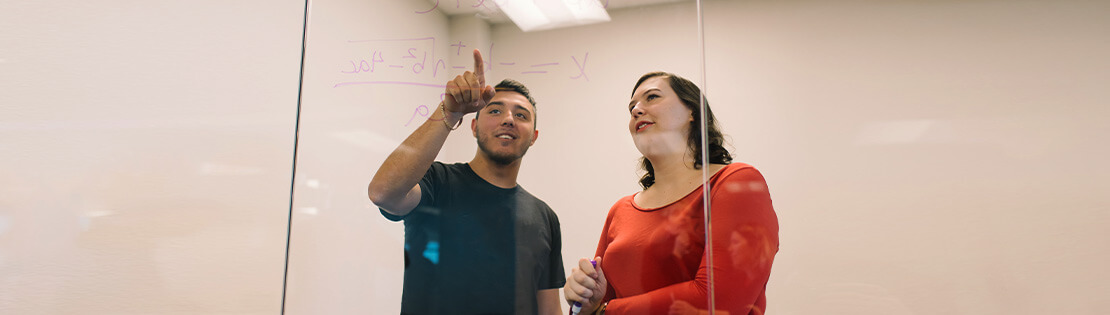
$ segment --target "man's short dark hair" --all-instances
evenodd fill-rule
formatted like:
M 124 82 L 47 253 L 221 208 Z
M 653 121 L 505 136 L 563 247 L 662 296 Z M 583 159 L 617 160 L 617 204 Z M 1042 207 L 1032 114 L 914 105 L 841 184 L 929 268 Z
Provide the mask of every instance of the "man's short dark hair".
M 532 97 L 527 87 L 522 83 L 512 79 L 504 79 L 494 87 L 497 92 L 516 92 L 524 96 L 533 106 L 533 128 L 538 124 L 536 118 L 538 110 L 535 100 Z M 481 111 L 479 110 L 476 114 L 475 118 L 477 118 Z
M 504 79 L 494 87 L 497 92 L 504 91 L 511 91 L 519 93 L 524 96 L 535 108 L 536 103 L 530 94 L 529 90 L 521 83 L 517 81 L 510 79 Z

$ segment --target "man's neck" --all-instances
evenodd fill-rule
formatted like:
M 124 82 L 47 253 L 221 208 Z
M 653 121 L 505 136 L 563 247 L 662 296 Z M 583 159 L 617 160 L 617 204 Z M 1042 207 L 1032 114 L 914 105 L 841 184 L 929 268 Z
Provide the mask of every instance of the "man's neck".
M 479 177 L 496 186 L 502 188 L 513 188 L 517 186 L 517 176 L 519 172 L 521 158 L 507 165 L 498 164 L 492 161 L 478 153 L 475 157 L 469 164 L 471 168 Z

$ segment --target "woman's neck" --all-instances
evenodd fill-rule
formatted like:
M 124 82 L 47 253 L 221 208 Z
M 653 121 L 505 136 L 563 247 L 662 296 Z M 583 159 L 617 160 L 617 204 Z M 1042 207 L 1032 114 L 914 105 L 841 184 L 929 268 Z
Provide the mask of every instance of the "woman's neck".
M 653 185 L 649 187 L 666 191 L 670 191 L 674 188 L 683 188 L 688 186 L 694 182 L 701 182 L 702 170 L 694 167 L 693 153 L 686 152 L 683 154 L 678 154 L 659 156 L 655 156 L 648 158 L 652 165 L 655 179 Z

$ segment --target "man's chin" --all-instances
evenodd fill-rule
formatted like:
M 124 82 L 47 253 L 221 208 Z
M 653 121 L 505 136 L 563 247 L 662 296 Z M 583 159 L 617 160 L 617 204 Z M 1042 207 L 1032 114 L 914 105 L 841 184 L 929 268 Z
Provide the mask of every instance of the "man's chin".
M 492 162 L 501 165 L 508 165 L 513 163 L 521 159 L 523 155 L 505 154 L 500 154 L 490 153 L 492 154 L 487 154 Z

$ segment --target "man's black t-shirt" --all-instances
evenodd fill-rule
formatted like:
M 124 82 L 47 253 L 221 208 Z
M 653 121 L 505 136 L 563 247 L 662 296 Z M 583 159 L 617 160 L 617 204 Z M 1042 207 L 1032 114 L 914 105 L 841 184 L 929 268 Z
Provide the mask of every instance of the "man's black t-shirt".
M 384 216 L 392 221 L 405 220 L 405 268 L 402 303 L 402 314 L 537 314 L 536 290 L 559 288 L 565 284 L 561 252 L 561 236 L 558 218 L 548 205 L 518 186 L 508 189 L 494 186 L 477 175 L 466 163 L 446 164 L 434 162 L 419 183 L 422 193 L 420 204 L 407 215 L 400 217 L 381 211 Z

